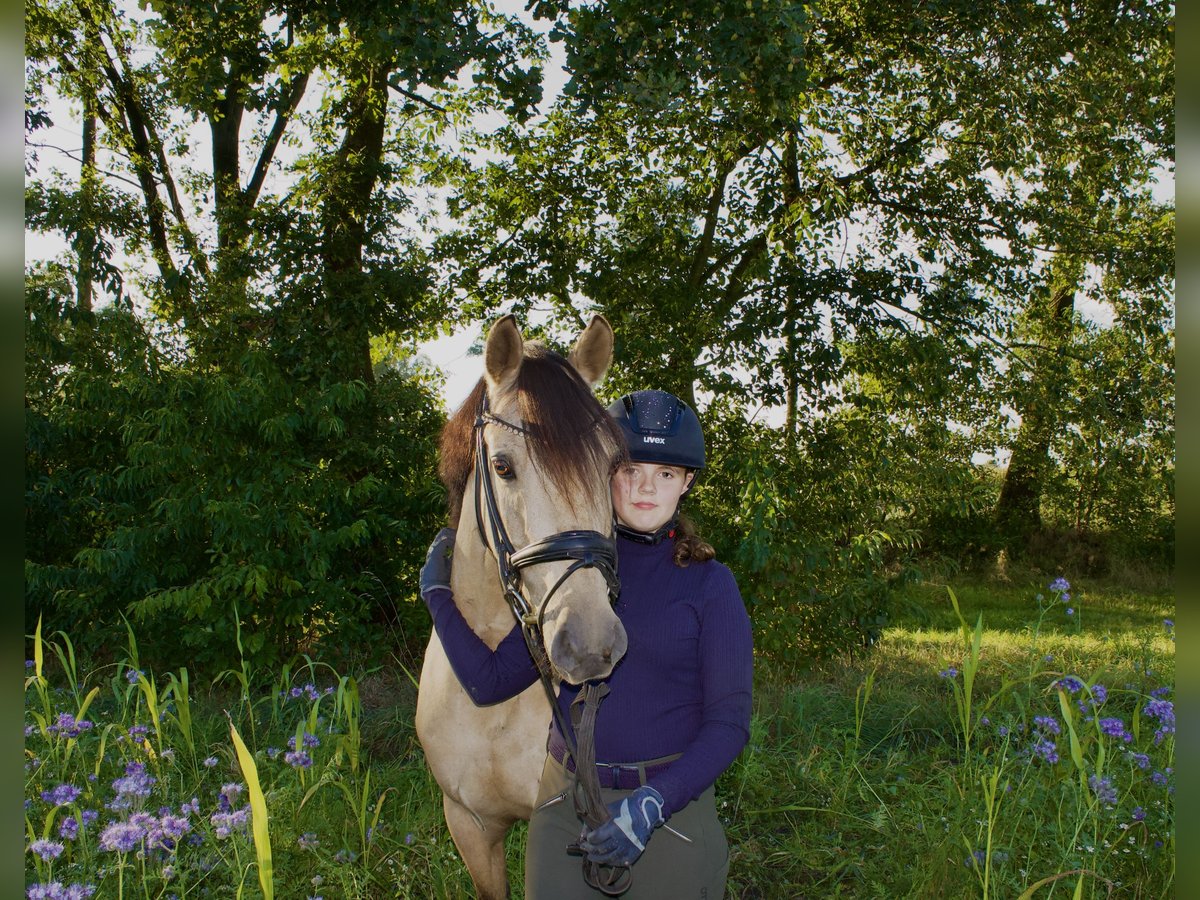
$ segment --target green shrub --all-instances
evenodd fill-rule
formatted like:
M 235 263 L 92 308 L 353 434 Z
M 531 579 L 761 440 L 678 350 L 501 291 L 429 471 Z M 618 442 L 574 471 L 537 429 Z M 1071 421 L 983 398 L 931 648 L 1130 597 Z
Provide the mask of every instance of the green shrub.
M 129 309 L 111 308 L 81 329 L 54 290 L 34 291 L 27 300 L 28 351 L 36 373 L 27 391 L 26 498 L 26 617 L 44 616 L 49 630 L 69 627 L 92 648 L 121 641 L 125 615 L 135 620 L 155 653 L 222 667 L 238 658 L 233 636 L 240 630 L 246 658 L 267 666 L 318 640 L 329 650 L 382 655 L 371 625 L 386 621 L 413 629 L 415 642 L 428 630 L 410 598 L 425 539 L 436 527 L 442 496 L 434 475 L 436 434 L 443 419 L 432 383 L 418 375 L 384 372 L 375 384 L 291 377 L 266 350 L 251 348 L 224 372 L 206 369 L 150 340 L 142 322 Z

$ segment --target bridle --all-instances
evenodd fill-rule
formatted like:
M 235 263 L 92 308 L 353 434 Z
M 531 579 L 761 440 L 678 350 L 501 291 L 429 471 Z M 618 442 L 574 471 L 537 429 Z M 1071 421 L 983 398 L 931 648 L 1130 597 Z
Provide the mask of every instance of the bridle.
M 496 499 L 483 429 L 491 424 L 528 438 L 530 429 L 504 420 L 490 412 L 486 391 L 481 396 L 474 425 L 475 450 L 474 459 L 475 514 L 481 538 L 495 556 L 504 597 L 520 626 L 528 649 L 536 665 L 556 724 L 575 763 L 576 787 L 573 798 L 578 815 L 593 829 L 611 818 L 601 797 L 596 768 L 593 736 L 598 705 L 608 691 L 607 684 L 584 684 L 572 705 L 572 724 L 564 721 L 554 689 L 555 678 L 544 642 L 543 627 L 549 601 L 572 574 L 586 568 L 598 568 L 607 585 L 610 602 L 615 603 L 619 593 L 615 537 L 592 530 L 571 530 L 560 532 L 515 550 L 505 528 Z M 532 565 L 570 560 L 571 564 L 536 606 L 526 597 L 521 582 L 521 572 Z M 593 887 L 612 897 L 627 891 L 631 881 L 629 867 L 600 866 L 584 858 L 583 877 Z
M 610 602 L 615 602 L 619 593 L 619 583 L 616 572 L 616 546 L 614 537 L 591 530 L 571 530 L 559 532 L 515 551 L 504 525 L 497 502 L 488 460 L 487 447 L 483 432 L 488 423 L 527 437 L 530 429 L 502 419 L 489 411 L 486 392 L 481 399 L 475 423 L 475 512 L 480 535 L 490 545 L 497 560 L 500 578 L 505 598 L 527 636 L 532 637 L 541 645 L 544 620 L 549 602 L 568 577 L 584 568 L 597 568 L 606 581 Z M 573 562 L 536 607 L 525 597 L 521 583 L 521 570 L 537 564 L 569 560 Z

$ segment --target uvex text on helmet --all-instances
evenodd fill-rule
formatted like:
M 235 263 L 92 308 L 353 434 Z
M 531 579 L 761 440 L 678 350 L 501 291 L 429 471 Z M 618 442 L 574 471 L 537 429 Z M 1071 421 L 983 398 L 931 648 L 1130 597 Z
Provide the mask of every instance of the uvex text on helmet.
M 608 410 L 618 423 L 626 439 L 631 459 L 635 462 L 677 466 L 692 469 L 703 469 L 705 465 L 705 451 L 703 433 L 697 415 L 687 404 L 668 392 L 656 390 L 644 390 L 628 394 L 611 404 Z

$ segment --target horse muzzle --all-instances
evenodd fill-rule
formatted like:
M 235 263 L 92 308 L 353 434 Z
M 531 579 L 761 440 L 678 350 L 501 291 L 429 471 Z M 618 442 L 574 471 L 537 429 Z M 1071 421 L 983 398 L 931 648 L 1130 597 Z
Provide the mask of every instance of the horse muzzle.
M 626 652 L 628 641 L 624 627 L 610 608 L 590 610 L 591 616 L 577 610 L 567 611 L 545 635 L 548 657 L 556 672 L 570 684 L 581 684 L 587 681 L 606 678 Z

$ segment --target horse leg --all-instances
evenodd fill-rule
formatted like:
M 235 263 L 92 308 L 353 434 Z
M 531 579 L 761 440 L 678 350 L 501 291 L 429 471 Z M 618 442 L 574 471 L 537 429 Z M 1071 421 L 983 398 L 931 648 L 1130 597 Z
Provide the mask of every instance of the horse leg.
M 509 825 L 479 820 L 469 809 L 443 794 L 443 803 L 445 818 L 455 844 L 473 881 L 478 900 L 507 900 L 508 886 L 504 841 Z

